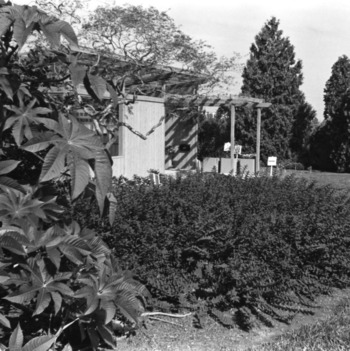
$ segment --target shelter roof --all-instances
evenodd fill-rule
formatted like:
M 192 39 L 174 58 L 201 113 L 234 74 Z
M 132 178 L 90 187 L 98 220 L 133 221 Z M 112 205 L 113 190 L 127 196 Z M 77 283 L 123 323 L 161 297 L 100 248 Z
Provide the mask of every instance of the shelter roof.
M 182 68 L 163 65 L 143 65 L 126 59 L 121 55 L 106 53 L 101 53 L 89 48 L 80 48 L 78 52 L 78 59 L 79 63 L 95 67 L 100 71 L 107 69 L 117 76 L 121 77 L 126 76 L 125 81 L 125 86 L 130 90 L 141 85 L 148 85 L 153 88 L 166 86 L 167 92 L 174 92 L 180 94 L 192 94 L 190 87 L 195 87 L 208 81 L 209 76 Z M 135 74 L 127 74 L 130 72 L 135 72 Z

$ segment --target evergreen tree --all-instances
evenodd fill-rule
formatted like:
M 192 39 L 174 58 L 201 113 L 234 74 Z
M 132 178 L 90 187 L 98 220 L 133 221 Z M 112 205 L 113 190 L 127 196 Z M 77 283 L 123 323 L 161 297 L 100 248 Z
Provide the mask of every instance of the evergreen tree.
M 324 115 L 325 121 L 323 135 L 329 140 L 321 140 L 329 143 L 329 159 L 333 165 L 329 166 L 339 172 L 350 171 L 350 142 L 349 138 L 350 128 L 350 61 L 348 57 L 344 55 L 339 58 L 332 68 L 331 76 L 327 82 L 324 91 L 324 96 L 325 108 Z
M 250 50 L 250 57 L 243 72 L 243 78 L 242 95 L 265 99 L 273 104 L 269 109 L 264 109 L 262 113 L 261 144 L 262 159 L 275 154 L 281 159 L 295 157 L 299 160 L 304 151 L 304 147 L 299 144 L 300 140 L 306 140 L 305 131 L 309 130 L 315 115 L 310 105 L 302 114 L 300 108 L 305 107 L 305 98 L 300 89 L 303 79 L 301 61 L 295 59 L 294 47 L 290 43 L 289 38 L 283 37 L 283 32 L 279 28 L 279 21 L 273 16 L 265 25 L 255 39 Z M 253 111 L 245 111 L 239 118 L 252 120 L 257 117 L 252 115 Z M 300 123 L 302 118 L 303 129 L 294 127 L 295 123 Z M 254 129 L 256 123 L 248 123 Z M 253 130 L 247 134 L 253 136 Z

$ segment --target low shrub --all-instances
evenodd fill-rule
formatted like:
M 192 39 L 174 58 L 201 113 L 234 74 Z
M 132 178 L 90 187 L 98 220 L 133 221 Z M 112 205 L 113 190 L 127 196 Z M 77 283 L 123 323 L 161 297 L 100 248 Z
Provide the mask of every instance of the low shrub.
M 312 313 L 312 301 L 317 295 L 327 292 L 333 287 L 344 287 L 349 283 L 350 259 L 348 254 L 350 246 L 350 207 L 347 195 L 336 194 L 330 187 L 319 187 L 312 183 L 289 176 L 282 179 L 275 177 L 237 178 L 218 174 L 195 174 L 176 179 L 165 178 L 160 186 L 152 186 L 147 179 L 135 178 L 131 181 L 120 179 L 115 180 L 114 194 L 118 200 L 116 207 L 115 220 L 112 227 L 98 216 L 97 205 L 81 200 L 74 208 L 74 217 L 81 225 L 96 229 L 118 258 L 122 268 L 135 271 L 136 276 L 151 290 L 156 308 L 164 310 L 190 309 L 196 312 L 197 321 L 208 314 L 225 325 L 232 326 L 237 323 L 244 328 L 250 328 L 257 320 L 273 326 L 273 319 L 288 322 L 297 311 Z

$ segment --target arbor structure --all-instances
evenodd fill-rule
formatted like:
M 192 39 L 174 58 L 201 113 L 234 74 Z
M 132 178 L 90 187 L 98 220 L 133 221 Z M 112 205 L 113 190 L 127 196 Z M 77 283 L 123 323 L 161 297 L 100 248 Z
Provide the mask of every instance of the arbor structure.
M 242 95 L 262 98 L 272 103 L 271 107 L 263 112 L 262 121 L 261 146 L 263 158 L 274 155 L 282 159 L 288 159 L 294 156 L 299 157 L 306 138 L 306 134 L 315 115 L 311 107 L 304 109 L 302 114 L 301 106 L 305 103 L 305 98 L 300 88 L 303 79 L 302 70 L 302 62 L 295 59 L 294 47 L 290 42 L 288 37 L 284 37 L 282 32 L 279 28 L 279 21 L 273 16 L 264 26 L 256 38 L 250 49 L 250 55 L 243 73 Z M 246 109 L 239 117 L 247 121 L 244 125 L 255 129 L 255 120 Z M 251 138 L 245 139 L 242 132 L 242 142 L 249 144 Z M 248 131 L 244 133 L 251 137 L 252 132 Z M 297 127 L 302 122 L 304 128 Z M 292 139 L 299 142 L 293 144 Z

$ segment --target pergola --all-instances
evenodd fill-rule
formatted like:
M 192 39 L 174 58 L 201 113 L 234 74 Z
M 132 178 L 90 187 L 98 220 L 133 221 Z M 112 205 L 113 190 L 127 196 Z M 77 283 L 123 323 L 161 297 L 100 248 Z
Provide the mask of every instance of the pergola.
M 166 65 L 158 65 L 156 64 L 150 65 L 128 59 L 115 53 L 111 54 L 106 52 L 100 53 L 93 49 L 85 47 L 80 47 L 79 50 L 75 50 L 78 54 L 78 63 L 84 65 L 91 67 L 95 67 L 96 70 L 106 71 L 106 67 L 111 72 L 114 77 L 118 77 L 124 82 L 126 91 L 130 93 L 138 89 L 144 89 L 148 88 L 151 91 L 158 91 L 161 97 L 164 93 L 171 94 L 178 94 L 183 95 L 194 94 L 197 92 L 198 86 L 208 81 L 208 75 L 195 72 L 183 68 Z M 147 95 L 147 91 L 142 92 Z
M 272 103 L 266 102 L 262 99 L 248 97 L 236 96 L 225 97 L 221 96 L 207 96 L 195 95 L 199 86 L 208 81 L 208 76 L 204 74 L 200 74 L 183 69 L 167 66 L 154 65 L 153 67 L 138 65 L 133 62 L 130 62 L 121 56 L 115 54 L 99 53 L 92 49 L 86 48 L 79 48 L 79 63 L 94 67 L 103 70 L 107 67 L 112 71 L 115 76 L 125 77 L 124 83 L 127 92 L 131 92 L 138 87 L 148 85 L 152 89 L 158 90 L 161 96 L 170 101 L 174 99 L 186 105 L 198 106 L 202 107 L 207 106 L 225 106 L 229 108 L 231 112 L 231 162 L 234 175 L 236 172 L 236 167 L 234 159 L 235 141 L 235 129 L 236 107 L 242 107 L 246 106 L 257 110 L 257 130 L 256 153 L 256 172 L 260 171 L 260 144 L 261 122 L 261 109 L 270 107 Z M 130 71 L 135 71 L 131 75 Z M 142 93 L 147 95 L 146 91 Z
M 260 168 L 260 146 L 261 124 L 261 110 L 264 108 L 269 108 L 272 104 L 261 99 L 253 98 L 249 97 L 235 96 L 230 97 L 214 96 L 197 96 L 193 97 L 180 97 L 176 100 L 187 105 L 202 107 L 207 106 L 225 106 L 230 109 L 231 127 L 230 135 L 231 141 L 231 162 L 233 174 L 236 174 L 236 166 L 234 158 L 235 144 L 235 129 L 236 111 L 236 107 L 246 107 L 253 108 L 257 110 L 257 129 L 256 152 L 256 172 L 259 172 Z M 170 96 L 169 99 L 173 99 Z

